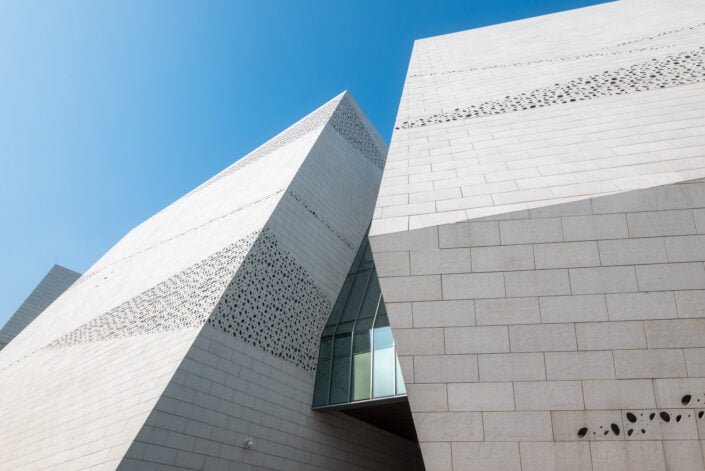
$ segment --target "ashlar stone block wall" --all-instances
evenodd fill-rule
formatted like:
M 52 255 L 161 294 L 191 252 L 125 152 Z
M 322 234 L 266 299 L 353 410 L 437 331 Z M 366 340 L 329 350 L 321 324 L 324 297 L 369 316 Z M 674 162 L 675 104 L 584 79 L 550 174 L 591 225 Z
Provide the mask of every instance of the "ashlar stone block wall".
M 430 470 L 703 470 L 705 372 L 698 367 L 705 338 L 702 333 L 704 267 L 702 215 L 705 171 L 705 3 L 695 0 L 625 0 L 415 41 L 369 237 L 377 265 L 426 466 Z
M 704 469 L 701 449 L 705 435 L 705 181 L 699 180 L 480 219 L 371 238 L 425 462 L 428 470 L 661 470 Z

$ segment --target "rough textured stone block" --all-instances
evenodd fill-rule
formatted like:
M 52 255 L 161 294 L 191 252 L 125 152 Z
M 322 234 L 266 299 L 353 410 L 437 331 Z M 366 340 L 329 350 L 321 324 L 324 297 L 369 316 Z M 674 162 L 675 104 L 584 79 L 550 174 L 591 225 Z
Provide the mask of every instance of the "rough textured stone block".
M 587 241 L 583 242 L 572 242 L 548 244 L 538 244 L 534 246 L 534 253 L 537 269 L 566 268 L 600 266 L 600 258 L 597 243 L 593 241 Z
M 520 445 L 521 461 L 522 471 L 561 471 L 565 470 L 584 471 L 592 471 L 590 448 L 588 443 L 565 442 L 522 442 Z
M 654 392 L 651 380 L 589 380 L 583 382 L 583 391 L 586 409 L 598 410 L 604 409 L 655 408 L 655 401 Z
M 471 268 L 470 249 L 457 248 L 457 249 L 417 250 L 410 252 L 411 266 L 411 274 L 416 275 L 469 272 Z
M 563 240 L 563 230 L 560 218 L 541 218 L 543 219 L 532 220 L 500 221 L 500 233 L 502 245 L 517 244 L 537 243 L 558 242 Z
M 414 327 L 433 327 L 470 326 L 475 325 L 475 303 L 471 300 L 454 300 L 452 301 L 440 301 L 418 302 L 413 303 L 413 317 Z
M 607 308 L 604 295 L 575 295 L 571 296 L 561 296 L 541 297 L 540 302 L 541 318 L 544 323 L 579 322 L 596 321 L 605 321 L 608 319 Z
M 581 385 L 580 381 L 539 381 L 537 382 L 518 382 L 514 383 L 514 390 L 517 410 L 579 410 L 584 408 Z
M 552 439 L 552 433 L 550 412 L 483 412 L 482 414 L 486 441 L 544 441 Z
M 448 385 L 448 398 L 449 410 L 454 411 L 510 411 L 515 409 L 513 388 L 511 382 L 489 383 L 485 382 L 483 383 L 460 383 Z
M 489 326 L 485 327 L 459 327 L 445 330 L 445 347 L 446 353 L 453 354 L 480 353 L 496 353 L 509 351 L 509 339 L 507 327 L 499 326 Z
M 443 299 L 464 299 L 493 298 L 504 297 L 505 293 L 504 282 L 504 277 L 502 273 L 479 273 L 475 274 L 460 274 L 442 275 L 443 289 Z
M 546 380 L 546 374 L 543 353 L 509 353 L 507 354 L 484 354 L 478 356 L 479 372 L 481 381 L 519 381 Z
M 568 270 L 541 270 L 523 271 L 505 272 L 504 277 L 506 285 L 507 297 L 513 297 L 542 296 L 561 295 L 566 295 L 571 293 Z
M 433 383 L 444 382 L 448 383 L 461 382 L 475 382 L 479 380 L 477 355 L 426 355 L 414 357 L 414 378 L 417 383 Z
M 609 322 L 587 323 L 579 323 L 575 325 L 578 347 L 579 350 L 602 350 L 646 348 L 646 338 L 643 322 L 633 321 L 635 322 Z
M 542 321 L 540 316 L 538 298 L 534 297 L 528 298 L 483 299 L 475 301 L 477 325 L 525 324 L 538 323 Z
M 628 266 L 623 267 L 578 268 L 569 270 L 570 276 L 570 283 L 573 294 L 589 294 L 612 293 L 633 292 L 638 291 L 638 287 L 634 267 Z
M 675 299 L 673 292 L 648 292 L 644 293 L 631 293 L 607 294 L 606 299 L 610 320 L 622 321 L 631 320 L 656 319 L 677 318 L 677 313 Z
M 512 352 L 531 352 L 554 351 L 569 351 L 577 349 L 575 330 L 573 324 L 538 324 L 536 325 L 518 325 L 509 327 L 510 344 Z
M 418 437 L 420 441 L 483 441 L 483 435 L 482 414 L 478 412 L 424 412 L 413 414 L 415 424 Z
M 533 247 L 530 245 L 512 245 L 510 246 L 476 247 L 471 249 L 473 264 L 473 271 L 478 272 L 498 271 L 521 270 L 529 270 L 534 268 L 534 258 Z
M 441 277 L 437 275 L 426 275 L 424 276 L 402 277 L 396 277 L 380 278 L 380 283 L 385 294 L 385 300 L 389 302 L 399 302 L 418 301 L 437 300 L 442 298 L 441 283 Z
M 611 351 L 592 351 L 588 352 L 547 352 L 545 356 L 547 380 L 572 380 L 595 379 L 615 379 L 615 370 L 613 357 Z
M 476 469 L 480 469 L 488 471 L 520 471 L 521 467 L 518 443 L 486 442 L 477 443 L 463 442 L 455 442 L 452 444 L 453 470 Z

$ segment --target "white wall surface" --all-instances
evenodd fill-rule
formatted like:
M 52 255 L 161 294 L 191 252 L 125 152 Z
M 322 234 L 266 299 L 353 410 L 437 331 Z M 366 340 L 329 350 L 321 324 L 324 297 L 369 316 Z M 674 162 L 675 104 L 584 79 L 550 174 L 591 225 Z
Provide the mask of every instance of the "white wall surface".
M 210 345 L 203 335 L 218 336 L 222 349 L 208 352 L 230 358 L 235 350 L 248 350 L 248 358 L 264 359 L 264 352 L 289 366 L 279 366 L 288 376 L 275 385 L 243 368 L 242 375 L 229 371 L 253 397 L 292 378 L 302 378 L 296 407 L 312 431 L 330 421 L 350 425 L 355 430 L 368 430 L 352 419 L 315 419 L 303 394 L 312 387 L 318 340 L 330 308 L 371 217 L 386 148 L 349 96 L 342 94 L 130 232 L 0 353 L 0 412 L 4 425 L 0 429 L 0 469 L 115 469 L 147 420 L 161 417 L 154 410 L 156 403 L 163 404 L 166 385 L 179 383 L 186 372 L 186 354 L 197 356 L 195 345 Z M 375 469 L 400 454 L 371 458 L 376 468 L 367 465 L 368 454 L 376 445 L 353 441 L 343 447 L 325 442 L 314 446 L 317 454 L 342 462 L 361 460 L 361 469 Z M 269 404 L 268 421 L 287 413 L 285 404 Z M 190 398 L 194 407 L 213 408 L 210 395 Z M 154 469 L 158 460 L 148 453 L 141 457 L 141 467 Z M 187 416 L 189 429 L 216 417 Z M 410 446 L 390 439 L 384 441 L 392 450 Z M 340 430 L 338 440 L 352 432 Z M 324 458 L 312 457 L 311 464 Z M 212 381 L 204 377 L 193 381 Z
M 705 4 L 698 1 L 623 1 L 421 40 L 415 42 L 377 205 L 373 234 L 415 229 L 578 199 L 705 177 L 703 103 L 705 23 Z
M 704 470 L 705 372 L 698 367 L 705 340 L 700 331 L 705 302 L 705 260 L 702 213 L 705 203 L 705 81 L 703 47 L 705 36 L 705 4 L 695 1 L 624 1 L 416 41 L 371 229 L 371 241 L 427 470 Z

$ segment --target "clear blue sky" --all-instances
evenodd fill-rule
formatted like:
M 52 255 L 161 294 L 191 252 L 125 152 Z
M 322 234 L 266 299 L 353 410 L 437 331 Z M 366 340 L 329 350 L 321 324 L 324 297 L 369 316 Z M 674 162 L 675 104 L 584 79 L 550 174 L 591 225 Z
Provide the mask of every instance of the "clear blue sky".
M 54 263 L 83 272 L 133 227 L 344 89 L 349 89 L 385 138 L 389 140 L 413 39 L 420 38 L 599 3 L 595 0 L 451 0 L 259 1 L 57 1 L 7 0 L 0 3 L 0 239 L 2 267 L 0 282 L 0 326 L 4 323 Z

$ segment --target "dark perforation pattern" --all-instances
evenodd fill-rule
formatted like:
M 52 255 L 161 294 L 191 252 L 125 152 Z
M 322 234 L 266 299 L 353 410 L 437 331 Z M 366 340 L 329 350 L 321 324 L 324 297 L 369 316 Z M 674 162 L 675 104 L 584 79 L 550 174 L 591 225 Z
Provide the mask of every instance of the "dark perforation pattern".
M 45 348 L 55 348 L 119 338 L 200 326 L 204 323 L 217 303 L 221 295 L 250 249 L 258 234 L 254 232 L 138 295 L 48 344 Z
M 286 130 L 221 172 L 192 191 L 190 194 L 200 191 L 225 178 L 237 171 L 258 161 L 280 148 L 295 141 L 311 132 L 321 128 L 329 121 L 336 131 L 366 158 L 375 163 L 378 167 L 383 168 L 384 164 L 384 158 L 380 151 L 374 143 L 367 130 L 347 97 L 343 97 L 339 102 L 331 101 L 301 121 Z
M 694 395 L 685 393 L 681 398 L 681 403 L 684 409 L 639 410 L 623 411 L 624 432 L 627 438 L 647 438 L 657 439 L 663 426 L 687 429 L 692 429 L 693 422 L 705 420 L 705 394 Z M 611 433 L 615 437 L 619 437 L 622 432 L 617 424 L 601 425 L 598 429 L 592 430 L 584 426 L 579 428 L 576 433 L 578 439 L 588 439 L 603 438 Z
M 281 248 L 272 232 L 268 229 L 253 233 L 209 257 L 50 343 L 44 348 L 57 348 L 92 342 L 201 326 L 207 320 L 209 324 L 246 342 L 309 371 L 314 371 L 317 358 L 318 339 L 331 307 L 329 300 L 292 256 Z
M 600 97 L 622 95 L 638 92 L 698 83 L 705 80 L 705 70 L 703 66 L 704 46 L 695 50 L 672 55 L 591 76 L 580 78 L 548 87 L 525 92 L 498 100 L 489 101 L 463 108 L 458 108 L 451 112 L 436 114 L 408 121 L 404 121 L 395 129 L 407 129 L 448 122 L 482 117 L 593 99 Z
M 357 150 L 367 159 L 380 169 L 384 169 L 385 158 L 376 145 L 353 106 L 347 99 L 343 99 L 334 113 L 330 121 L 331 126 Z
M 318 349 L 318 340 L 331 308 L 330 302 L 324 294 L 314 283 L 306 271 L 286 252 L 279 245 L 275 237 L 269 230 L 264 230 L 257 239 L 208 321 L 210 325 L 221 330 L 310 372 L 315 371 Z
M 288 194 L 292 199 L 298 203 L 310 214 L 324 227 L 333 234 L 351 250 L 353 251 L 357 250 L 355 246 L 316 211 L 306 201 L 301 195 L 290 190 Z

